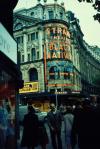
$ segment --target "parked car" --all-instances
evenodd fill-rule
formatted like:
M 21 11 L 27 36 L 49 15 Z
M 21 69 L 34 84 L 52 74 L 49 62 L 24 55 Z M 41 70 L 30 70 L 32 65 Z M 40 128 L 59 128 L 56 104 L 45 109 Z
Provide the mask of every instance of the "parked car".
M 27 114 L 28 110 L 27 112 L 27 105 L 22 106 L 24 105 L 20 105 L 19 108 L 19 122 L 22 122 L 24 118 L 24 115 Z M 46 122 L 44 121 L 46 121 L 47 113 L 48 112 L 44 112 L 40 111 L 40 109 L 39 108 L 35 108 L 36 115 L 37 115 L 39 120 L 42 121 Z

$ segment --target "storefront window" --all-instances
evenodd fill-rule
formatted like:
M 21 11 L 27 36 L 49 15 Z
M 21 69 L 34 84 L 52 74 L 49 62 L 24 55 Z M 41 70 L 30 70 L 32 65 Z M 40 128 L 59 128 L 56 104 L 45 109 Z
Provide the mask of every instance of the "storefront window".
M 2 142 L 2 146 L 3 145 L 9 146 L 9 140 L 12 136 L 12 143 L 11 143 L 14 148 L 15 148 L 15 94 L 16 96 L 15 88 L 13 84 L 14 84 L 14 81 L 13 81 L 11 76 L 6 73 L 7 72 L 2 71 L 1 75 L 0 76 L 0 135 L 1 133 L 3 134 L 2 138 L 0 138 Z M 4 137 L 5 136 L 7 137 Z

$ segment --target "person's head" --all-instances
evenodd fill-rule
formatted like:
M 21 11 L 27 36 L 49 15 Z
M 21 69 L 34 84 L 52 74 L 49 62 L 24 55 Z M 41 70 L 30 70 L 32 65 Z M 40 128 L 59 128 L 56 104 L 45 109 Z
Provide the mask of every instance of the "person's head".
M 55 111 L 56 107 L 54 103 L 50 103 L 50 107 L 51 111 Z
M 28 113 L 33 113 L 34 114 L 35 113 L 35 109 L 30 105 L 28 107 Z
M 72 108 L 69 104 L 67 107 L 66 105 L 67 113 L 72 113 Z
M 86 99 L 83 101 L 83 108 L 91 107 L 90 106 L 90 100 Z
M 97 103 L 97 96 L 91 96 L 91 97 L 90 100 L 91 98 L 91 103 Z

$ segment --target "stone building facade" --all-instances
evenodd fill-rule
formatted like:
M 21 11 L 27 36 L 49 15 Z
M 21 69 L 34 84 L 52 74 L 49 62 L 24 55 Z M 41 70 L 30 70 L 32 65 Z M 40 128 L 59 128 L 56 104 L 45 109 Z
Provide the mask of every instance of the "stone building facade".
M 23 77 L 24 82 L 25 80 L 26 86 L 26 90 L 20 92 L 26 94 L 27 90 L 33 94 L 34 92 L 40 93 L 44 92 L 53 93 L 57 92 L 66 94 L 71 93 L 82 92 L 97 93 L 97 89 L 94 81 L 97 75 L 100 75 L 100 51 L 97 55 L 95 51 L 94 53 L 93 47 L 88 45 L 83 39 L 84 35 L 81 30 L 79 23 L 79 19 L 75 18 L 73 13 L 65 10 L 64 3 L 59 4 L 55 1 L 53 4 L 49 4 L 45 3 L 43 4 L 39 3 L 35 6 L 28 9 L 24 9 L 14 12 L 14 24 L 13 28 L 15 40 L 17 41 L 19 54 L 20 67 Z M 37 90 L 29 91 L 30 86 L 34 88 L 34 83 L 32 86 L 32 82 L 37 84 Z

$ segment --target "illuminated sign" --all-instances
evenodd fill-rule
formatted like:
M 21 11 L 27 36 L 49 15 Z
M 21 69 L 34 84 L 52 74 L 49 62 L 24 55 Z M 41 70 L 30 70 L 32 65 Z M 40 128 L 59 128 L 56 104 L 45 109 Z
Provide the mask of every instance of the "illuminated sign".
M 70 41 L 70 34 L 66 26 L 61 24 L 57 24 L 58 23 L 54 24 L 50 24 L 45 27 L 45 37 L 47 42 L 46 43 L 46 59 L 52 59 L 56 58 L 65 59 L 71 59 L 70 44 L 71 46 Z
M 25 81 L 24 86 L 23 88 L 19 90 L 19 93 L 27 93 L 38 92 L 38 87 L 39 83 L 37 82 L 26 82 Z
M 17 64 L 17 43 L 15 41 L 7 31 L 1 23 L 0 24 L 0 51 L 6 55 L 8 57 L 15 63 Z

